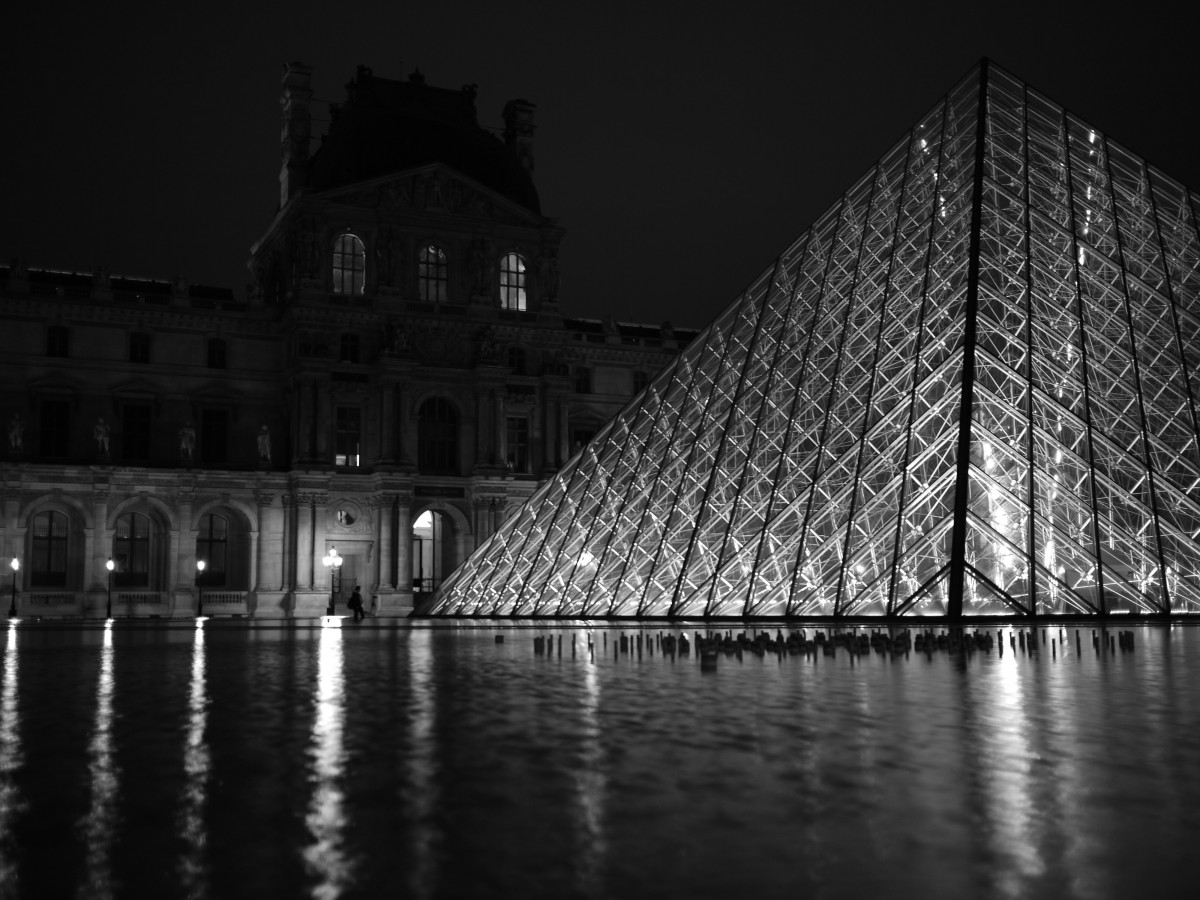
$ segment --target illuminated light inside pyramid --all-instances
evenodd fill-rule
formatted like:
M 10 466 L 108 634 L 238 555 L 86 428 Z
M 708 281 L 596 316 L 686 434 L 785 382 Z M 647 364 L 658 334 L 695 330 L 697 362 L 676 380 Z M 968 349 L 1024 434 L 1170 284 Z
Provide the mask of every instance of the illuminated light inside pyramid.
M 1195 195 L 991 63 L 983 63 L 936 106 L 625 409 L 472 555 L 418 612 L 431 615 L 606 616 L 709 616 L 990 615 L 1200 612 L 1200 345 L 1200 252 Z

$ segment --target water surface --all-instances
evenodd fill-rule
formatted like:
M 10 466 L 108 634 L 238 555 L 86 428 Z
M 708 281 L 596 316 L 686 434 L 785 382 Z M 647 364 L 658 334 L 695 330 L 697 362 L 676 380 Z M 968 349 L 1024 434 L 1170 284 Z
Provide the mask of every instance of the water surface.
M 613 655 L 619 629 L 498 625 L 355 627 L 336 628 L 41 629 L 19 625 L 0 634 L 0 897 L 440 897 L 888 896 L 1109 898 L 1190 896 L 1200 818 L 1200 628 L 1136 627 L 1135 650 L 1095 650 L 1087 627 L 1077 655 L 1073 630 L 1049 629 L 1035 654 L 1004 652 L 722 657 L 713 673 L 694 658 L 662 655 L 648 627 L 644 651 Z M 534 636 L 551 636 L 551 654 L 534 654 Z

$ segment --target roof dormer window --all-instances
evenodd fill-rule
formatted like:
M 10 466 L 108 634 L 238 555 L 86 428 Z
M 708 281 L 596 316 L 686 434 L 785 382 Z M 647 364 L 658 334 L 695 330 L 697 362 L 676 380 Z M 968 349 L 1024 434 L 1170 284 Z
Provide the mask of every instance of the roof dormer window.
M 336 238 L 334 245 L 332 273 L 334 293 L 346 295 L 360 295 L 364 293 L 365 281 L 365 250 L 362 241 L 355 235 L 345 232 Z
M 526 269 L 524 260 L 518 253 L 510 252 L 503 256 L 500 263 L 500 305 L 502 309 L 509 310 L 523 311 L 527 310 L 525 273 Z
M 438 245 L 430 243 L 420 248 L 418 259 L 418 291 L 420 300 L 426 302 L 445 302 L 447 298 L 448 266 L 446 254 Z

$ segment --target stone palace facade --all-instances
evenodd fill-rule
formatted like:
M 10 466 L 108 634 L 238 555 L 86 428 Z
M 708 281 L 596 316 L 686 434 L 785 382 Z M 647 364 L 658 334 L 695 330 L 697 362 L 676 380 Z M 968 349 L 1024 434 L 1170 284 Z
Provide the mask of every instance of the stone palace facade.
M 663 326 L 565 317 L 560 306 L 558 252 L 564 229 L 542 214 L 533 180 L 533 104 L 517 99 L 506 104 L 502 139 L 477 125 L 473 88 L 431 88 L 416 72 L 404 82 L 380 78 L 361 66 L 314 152 L 310 148 L 311 71 L 293 63 L 284 69 L 280 208 L 251 252 L 247 293 L 171 281 L 39 268 L 19 259 L 0 269 L 0 476 L 0 547 L 4 555 L 3 605 L 22 616 L 195 615 L 320 616 L 336 594 L 339 613 L 356 584 L 381 615 L 405 615 L 430 592 L 696 335 Z

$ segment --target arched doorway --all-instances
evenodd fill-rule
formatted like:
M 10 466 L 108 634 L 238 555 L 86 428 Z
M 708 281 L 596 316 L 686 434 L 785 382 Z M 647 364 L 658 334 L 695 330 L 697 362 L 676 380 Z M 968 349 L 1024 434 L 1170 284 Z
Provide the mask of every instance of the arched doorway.
M 435 510 L 428 509 L 419 514 L 413 523 L 411 536 L 412 546 L 412 577 L 414 596 L 427 595 L 435 590 L 454 567 L 454 551 L 453 526 L 446 515 Z

